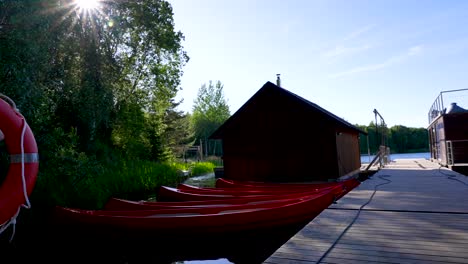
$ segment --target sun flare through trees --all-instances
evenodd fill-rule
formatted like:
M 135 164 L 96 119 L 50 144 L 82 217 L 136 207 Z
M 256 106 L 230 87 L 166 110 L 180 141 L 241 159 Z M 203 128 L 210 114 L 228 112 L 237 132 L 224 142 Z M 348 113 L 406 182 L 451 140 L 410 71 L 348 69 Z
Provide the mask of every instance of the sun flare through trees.
M 74 2 L 77 7 L 82 10 L 90 10 L 99 8 L 100 5 L 99 0 L 75 0 Z

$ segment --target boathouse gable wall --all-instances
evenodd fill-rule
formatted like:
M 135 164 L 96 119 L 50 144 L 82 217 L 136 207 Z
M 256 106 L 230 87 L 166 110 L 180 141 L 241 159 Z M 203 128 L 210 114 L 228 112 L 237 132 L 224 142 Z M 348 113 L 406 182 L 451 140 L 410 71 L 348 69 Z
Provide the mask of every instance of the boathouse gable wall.
M 358 139 L 359 131 L 340 125 L 319 109 L 313 107 L 303 99 L 285 93 L 281 87 L 264 86 L 219 129 L 214 133 L 215 137 L 222 139 L 223 151 L 224 177 L 239 180 L 275 181 L 286 182 L 309 181 L 329 181 L 360 168 L 359 143 Z M 338 139 L 337 130 L 341 133 Z M 356 155 L 356 157 L 347 157 L 350 155 Z

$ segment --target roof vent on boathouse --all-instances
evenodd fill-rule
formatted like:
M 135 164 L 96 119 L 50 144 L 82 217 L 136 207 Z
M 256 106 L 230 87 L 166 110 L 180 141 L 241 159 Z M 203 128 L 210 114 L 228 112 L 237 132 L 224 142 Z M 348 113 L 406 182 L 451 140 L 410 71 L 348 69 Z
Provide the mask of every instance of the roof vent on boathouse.
M 281 87 L 281 83 L 280 74 L 276 74 L 277 76 L 276 85 L 279 87 Z

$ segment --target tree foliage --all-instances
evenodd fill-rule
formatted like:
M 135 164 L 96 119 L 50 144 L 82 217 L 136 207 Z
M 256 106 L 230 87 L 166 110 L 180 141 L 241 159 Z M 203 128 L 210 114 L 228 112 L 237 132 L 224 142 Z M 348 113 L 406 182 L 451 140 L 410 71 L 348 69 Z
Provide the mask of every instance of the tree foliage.
M 180 102 L 174 100 L 180 88 L 180 77 L 188 57 L 182 46 L 183 34 L 175 30 L 171 4 L 164 0 L 102 1 L 99 10 L 84 12 L 77 7 L 73 0 L 0 0 L 0 91 L 14 100 L 34 132 L 41 156 L 41 173 L 45 177 L 65 177 L 67 182 L 76 182 L 73 178 L 94 177 L 93 172 L 97 172 L 103 162 L 110 162 L 117 157 L 158 161 L 170 159 L 177 145 L 187 138 L 178 135 L 186 134 L 187 116 L 176 109 Z
M 192 123 L 195 139 L 195 143 L 199 143 L 200 141 L 208 143 L 208 137 L 226 121 L 230 116 L 230 112 L 229 107 L 223 93 L 223 84 L 218 80 L 215 84 L 210 80 L 208 84 L 203 84 L 199 89 L 197 97 L 194 102 L 193 110 Z M 213 145 L 212 147 L 205 143 L 204 152 L 210 154 L 214 152 L 220 153 L 220 149 L 221 145 L 213 142 L 212 143 L 218 145 L 218 149 Z
M 66 131 L 76 127 L 80 141 L 80 150 L 92 153 L 98 140 L 108 144 L 113 134 L 115 145 L 126 151 L 135 148 L 150 148 L 152 143 L 148 141 L 147 134 L 156 134 L 162 138 L 166 128 L 165 117 L 174 106 L 173 99 L 178 92 L 182 67 L 188 59 L 180 44 L 183 39 L 182 32 L 175 32 L 170 3 L 163 1 L 116 1 L 102 2 L 102 10 L 87 15 L 75 7 L 72 1 L 45 0 L 39 1 L 1 1 L 2 40 L 1 42 L 0 91 L 15 99 L 21 109 L 25 109 L 25 115 L 36 122 L 44 122 L 44 130 L 54 123 Z M 151 126 L 144 125 L 150 122 Z
M 375 125 L 372 121 L 368 126 L 362 125 L 355 125 L 359 128 L 367 132 L 369 136 L 360 136 L 360 148 L 363 153 L 367 152 L 369 146 L 372 155 L 376 153 L 381 142 L 382 129 L 384 129 L 387 134 L 386 142 L 385 142 L 390 149 L 392 153 L 406 153 L 425 152 L 429 151 L 429 145 L 427 130 L 424 128 L 417 128 L 407 127 L 400 125 L 393 126 L 389 128 L 383 128 Z

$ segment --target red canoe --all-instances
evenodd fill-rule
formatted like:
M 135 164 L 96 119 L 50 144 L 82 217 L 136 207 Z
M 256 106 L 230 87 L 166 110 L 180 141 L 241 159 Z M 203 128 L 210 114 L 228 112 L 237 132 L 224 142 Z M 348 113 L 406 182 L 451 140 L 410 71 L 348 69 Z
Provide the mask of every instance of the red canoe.
M 169 209 L 138 211 L 124 211 L 84 210 L 60 207 L 56 207 L 55 218 L 58 224 L 79 226 L 100 233 L 118 234 L 122 232 L 126 235 L 145 236 L 152 234 L 160 235 L 165 234 L 169 235 L 180 234 L 196 234 L 206 236 L 212 234 L 220 234 L 227 232 L 247 231 L 259 228 L 271 228 L 300 221 L 310 220 L 327 207 L 333 202 L 334 196 L 332 192 L 322 192 L 306 196 L 253 205 L 222 206 L 217 208 L 199 208 Z
M 336 198 L 341 197 L 344 190 L 343 185 L 339 184 L 332 187 L 327 188 L 307 190 L 292 192 L 288 191 L 276 192 L 269 191 L 261 192 L 225 192 L 227 193 L 219 192 L 207 192 L 191 190 L 178 190 L 180 189 L 165 186 L 161 186 L 158 191 L 157 200 L 160 201 L 194 201 L 211 200 L 232 199 L 252 197 L 255 197 L 263 199 L 276 199 L 280 195 L 292 195 L 290 194 L 304 195 L 316 193 L 321 192 L 331 192 Z
M 357 179 L 351 178 L 341 181 L 337 182 L 325 183 L 271 183 L 248 181 L 244 181 L 230 180 L 222 178 L 218 178 L 215 184 L 218 188 L 244 188 L 267 189 L 282 189 L 305 188 L 309 187 L 319 188 L 323 188 L 340 184 L 343 186 L 343 192 L 337 196 L 337 199 L 341 198 L 347 193 L 359 185 L 361 184 Z
M 169 197 L 161 197 L 165 194 L 160 194 L 160 199 L 171 200 L 167 202 L 161 201 L 134 201 L 116 198 L 112 198 L 105 204 L 104 209 L 107 210 L 148 210 L 152 209 L 175 208 L 198 207 L 210 207 L 222 205 L 251 204 L 265 202 L 265 196 L 242 196 L 234 197 L 230 196 L 229 198 L 216 196 L 208 196 L 208 200 L 206 195 L 195 195 L 183 192 L 184 197 L 180 197 L 180 191 L 176 191 L 178 196 L 175 202 L 173 197 L 174 193 L 171 190 L 164 187 L 165 191 L 170 191 L 164 195 L 169 195 Z M 336 193 L 336 199 L 340 198 L 355 187 L 361 183 L 358 181 L 353 179 L 348 181 L 344 181 L 341 183 L 343 187 Z M 201 188 L 188 185 L 180 185 L 179 189 L 199 189 Z M 290 194 L 284 194 L 282 198 L 292 198 L 298 196 L 293 192 Z M 221 188 L 221 190 L 226 189 L 236 190 L 239 188 Z M 267 200 L 272 198 L 269 195 Z M 217 188 L 207 188 L 210 189 L 219 189 Z M 193 201 L 194 197 L 199 198 L 194 200 Z
M 318 197 L 323 194 L 316 194 L 312 195 L 289 197 L 272 200 L 264 200 L 241 204 L 214 204 L 198 206 L 190 206 L 182 207 L 168 206 L 156 208 L 157 207 L 135 210 L 111 210 L 107 209 L 103 210 L 87 210 L 64 208 L 58 207 L 57 210 L 69 210 L 77 212 L 81 214 L 88 214 L 98 216 L 110 216 L 133 217 L 131 216 L 140 217 L 165 217 L 199 215 L 221 214 L 229 212 L 240 212 L 252 210 L 269 209 L 296 203 L 301 202 L 308 199 L 312 199 Z
M 252 258 L 259 258 L 253 263 L 261 263 L 263 259 L 272 254 L 269 249 L 277 248 L 325 209 L 333 202 L 335 195 L 331 192 L 321 192 L 315 194 L 283 200 L 244 205 L 222 206 L 211 208 L 196 208 L 128 211 L 107 211 L 101 210 L 95 211 L 58 207 L 54 211 L 52 223 L 54 241 L 68 241 L 59 249 L 72 251 L 70 245 L 80 248 L 86 246 L 87 250 L 94 250 L 112 256 L 118 252 L 137 258 L 142 256 L 153 257 L 158 260 L 153 263 L 172 263 L 176 261 L 192 259 L 205 259 L 205 254 L 226 258 L 239 258 L 239 251 L 245 253 L 247 260 L 252 262 Z
M 235 195 L 244 194 L 248 195 L 255 194 L 284 194 L 306 192 L 313 191 L 318 191 L 332 188 L 336 186 L 340 185 L 340 183 L 336 183 L 332 185 L 321 187 L 309 186 L 311 187 L 302 187 L 268 188 L 242 187 L 228 188 L 214 187 L 216 188 L 204 187 L 198 187 L 186 184 L 178 184 L 177 189 L 184 192 L 205 194 L 231 194 Z
M 199 187 L 182 183 L 178 184 L 177 188 L 182 190 L 186 189 L 207 190 L 232 191 L 237 190 L 242 191 L 246 190 L 251 191 L 291 191 L 305 189 L 317 189 L 331 187 L 335 186 L 339 184 L 338 182 L 335 182 L 331 184 L 320 184 L 305 186 L 296 186 L 292 185 L 290 186 L 286 184 L 275 187 L 255 186 L 250 186 L 220 187 L 222 186 L 214 187 Z
M 307 188 L 311 187 L 314 188 L 320 188 L 329 186 L 333 186 L 337 184 L 337 182 L 317 183 L 275 183 L 251 181 L 244 181 L 234 180 L 222 178 L 218 178 L 215 183 L 216 188 L 234 188 L 245 187 L 266 188 L 277 187 L 282 189 L 285 188 L 306 187 Z
M 267 194 L 253 194 L 249 195 L 243 194 L 202 194 L 192 193 L 180 190 L 179 189 L 166 186 L 161 186 L 158 190 L 157 196 L 157 200 L 166 202 L 185 201 L 195 201 L 214 200 L 218 200 L 233 199 L 247 197 L 255 197 L 262 198 L 268 196 L 272 196 Z
M 263 196 L 253 196 L 248 197 L 241 197 L 232 199 L 208 200 L 186 201 L 167 202 L 155 201 L 134 201 L 123 199 L 116 198 L 112 198 L 104 205 L 104 210 L 151 210 L 158 209 L 179 208 L 208 207 L 227 206 L 231 205 L 254 204 L 258 204 L 267 203 L 271 201 Z M 288 195 L 282 195 L 281 199 L 292 199 L 302 195 L 293 194 Z

